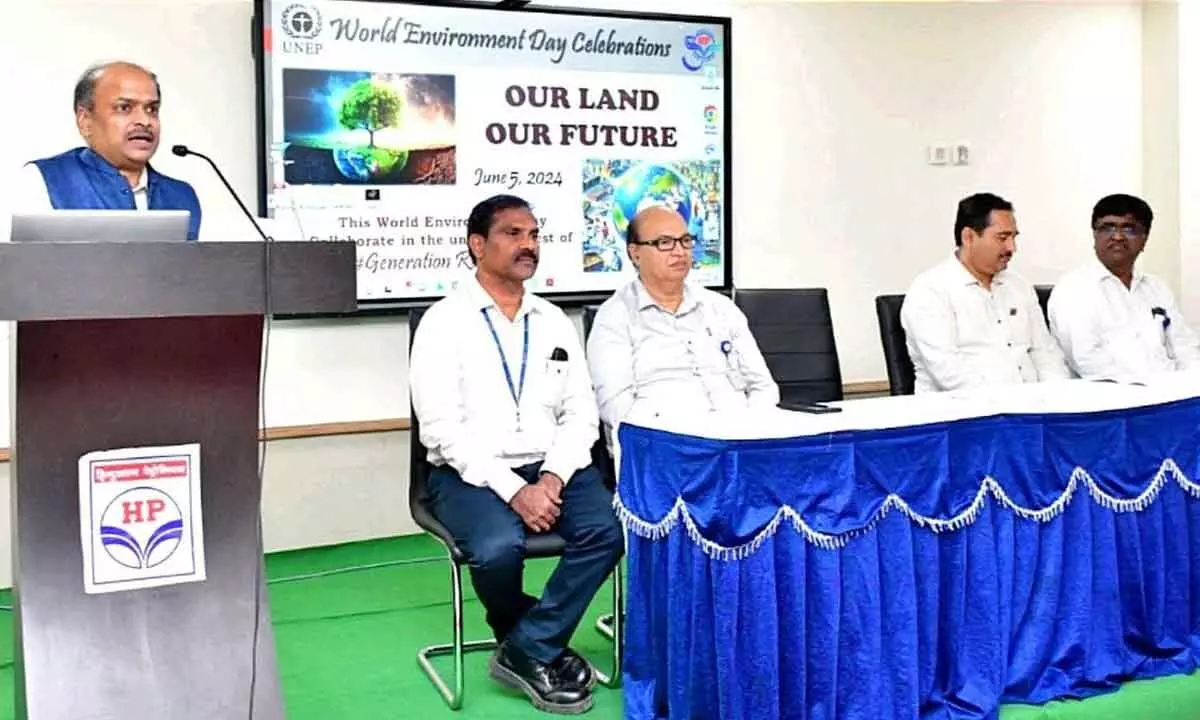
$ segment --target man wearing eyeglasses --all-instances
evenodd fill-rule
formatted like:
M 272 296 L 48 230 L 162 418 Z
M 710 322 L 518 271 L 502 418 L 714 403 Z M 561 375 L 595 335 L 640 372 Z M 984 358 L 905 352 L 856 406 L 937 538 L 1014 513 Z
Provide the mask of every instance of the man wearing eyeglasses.
M 617 291 L 599 308 L 587 344 L 587 356 L 602 421 L 610 432 L 637 406 L 647 405 L 651 411 L 696 412 L 777 405 L 780 392 L 750 331 L 746 317 L 729 298 L 686 281 L 693 264 L 693 240 L 681 215 L 665 207 L 652 206 L 639 212 L 630 223 L 626 249 L 639 277 Z
M 1073 372 L 1083 378 L 1132 381 L 1157 374 L 1200 367 L 1200 342 L 1179 310 L 1165 281 L 1134 267 L 1145 246 L 1153 220 L 1152 210 L 1144 200 L 1130 195 L 1118 194 L 1102 198 L 1091 212 L 1095 258 L 1063 277 L 1051 294 L 1048 309 L 1051 331 L 1059 343 Z

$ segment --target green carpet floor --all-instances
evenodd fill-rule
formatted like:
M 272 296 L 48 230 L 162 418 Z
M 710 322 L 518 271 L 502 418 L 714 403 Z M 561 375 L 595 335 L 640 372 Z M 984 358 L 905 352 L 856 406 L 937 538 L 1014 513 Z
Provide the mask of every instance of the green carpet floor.
M 408 537 L 270 555 L 267 565 L 280 671 L 289 720 L 360 720 L 474 718 L 493 720 L 541 717 L 525 699 L 498 688 L 486 675 L 486 652 L 467 657 L 466 700 L 460 713 L 450 712 L 416 665 L 415 654 L 421 646 L 449 642 L 449 571 L 436 543 L 423 536 Z M 1118 692 L 1085 701 L 1053 703 L 1042 707 L 1011 706 L 1002 710 L 1002 720 L 1200 720 L 1200 676 L 1196 675 L 1128 684 Z M 607 587 L 598 596 L 573 645 L 603 669 L 610 668 L 611 644 L 593 629 L 595 618 L 611 609 L 611 596 Z M 598 720 L 619 720 L 622 716 L 621 692 L 597 687 L 594 708 L 586 717 Z M 0 624 L 0 694 L 12 698 L 11 627 Z M 466 636 L 481 639 L 488 636 L 482 613 L 467 583 Z M 530 562 L 527 584 L 534 593 L 553 567 L 553 561 Z M 3 704 L 0 720 L 12 719 L 12 702 Z M 448 657 L 441 665 L 446 673 L 450 668 Z

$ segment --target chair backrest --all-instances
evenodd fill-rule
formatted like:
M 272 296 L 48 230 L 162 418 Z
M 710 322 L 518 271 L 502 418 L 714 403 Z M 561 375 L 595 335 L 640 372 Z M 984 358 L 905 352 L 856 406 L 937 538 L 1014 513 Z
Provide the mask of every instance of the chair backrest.
M 585 347 L 591 331 L 599 306 L 591 305 L 583 306 L 582 315 L 582 320 L 584 340 Z
M 751 331 L 780 390 L 781 400 L 789 401 L 831 402 L 843 399 L 843 387 L 827 292 L 824 288 L 803 289 L 735 289 L 734 301 L 747 317 Z
M 605 483 L 610 489 L 615 488 L 616 474 L 613 458 L 607 447 L 607 439 L 603 424 L 601 422 L 598 441 L 593 445 L 591 455 L 594 464 L 601 473 Z M 594 305 L 583 306 L 582 313 L 583 339 L 585 347 L 593 325 L 599 307 Z
M 421 522 L 417 517 L 417 512 L 427 507 L 428 499 L 428 480 L 432 467 L 427 458 L 427 451 L 420 439 L 419 420 L 410 399 L 410 461 L 409 500 L 410 512 L 414 514 L 414 518 Z M 412 343 L 424 312 L 424 308 L 412 308 L 408 313 L 410 357 Z
M 915 370 L 906 345 L 906 335 L 900 320 L 901 310 L 905 296 L 901 294 L 876 296 L 875 304 L 891 395 L 910 395 L 914 393 L 915 383 Z
M 1054 285 L 1035 285 L 1035 289 L 1043 314 L 1044 319 L 1049 323 L 1048 314 L 1048 304 Z

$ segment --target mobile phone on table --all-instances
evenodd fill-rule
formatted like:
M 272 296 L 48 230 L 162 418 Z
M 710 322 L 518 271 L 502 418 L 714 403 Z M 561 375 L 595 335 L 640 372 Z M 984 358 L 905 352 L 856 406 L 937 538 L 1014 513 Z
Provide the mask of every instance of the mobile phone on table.
M 825 414 L 842 412 L 842 408 L 812 402 L 788 401 L 778 402 L 778 407 L 784 410 L 814 414 Z

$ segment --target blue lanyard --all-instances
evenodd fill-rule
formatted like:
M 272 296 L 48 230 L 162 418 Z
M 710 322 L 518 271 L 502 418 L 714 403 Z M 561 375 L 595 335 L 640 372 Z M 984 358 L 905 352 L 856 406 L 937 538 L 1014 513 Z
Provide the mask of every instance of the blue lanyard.
M 519 385 L 514 385 L 511 370 L 496 330 L 487 312 L 487 307 L 481 310 L 490 330 L 500 356 L 505 376 L 519 416 L 520 404 L 520 398 L 523 392 L 529 349 L 529 314 L 524 315 L 524 334 L 522 356 L 519 379 Z

